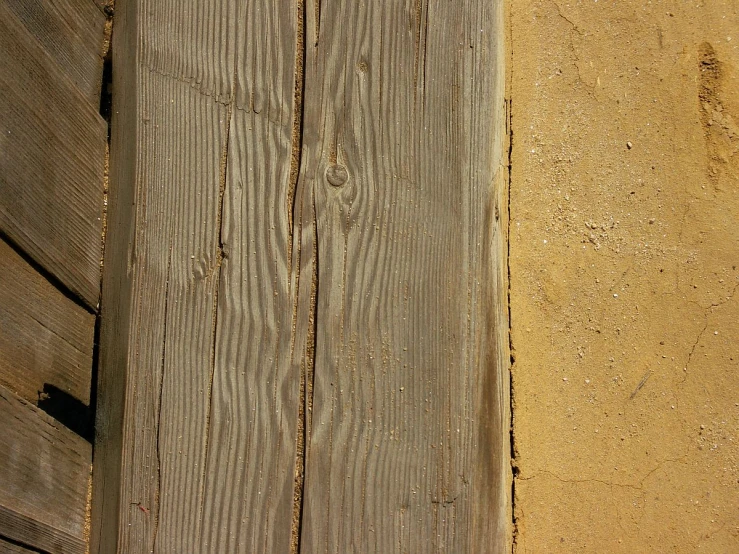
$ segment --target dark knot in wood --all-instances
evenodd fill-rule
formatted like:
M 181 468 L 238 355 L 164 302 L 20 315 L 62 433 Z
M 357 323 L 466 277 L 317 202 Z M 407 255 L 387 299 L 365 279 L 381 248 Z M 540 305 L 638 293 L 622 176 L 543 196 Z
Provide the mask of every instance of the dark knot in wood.
M 347 169 L 343 165 L 337 164 L 333 164 L 328 167 L 326 171 L 326 178 L 329 183 L 330 184 L 335 187 L 339 187 L 345 184 L 348 179 L 348 174 Z

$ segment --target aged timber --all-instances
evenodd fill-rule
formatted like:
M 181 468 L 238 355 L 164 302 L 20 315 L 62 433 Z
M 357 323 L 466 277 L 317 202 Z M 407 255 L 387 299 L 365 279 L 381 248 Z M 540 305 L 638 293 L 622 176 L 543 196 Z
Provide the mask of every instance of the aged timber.
M 353 2 L 194 0 L 171 5 L 124 2 L 116 14 L 111 201 L 104 278 L 101 376 L 93 496 L 93 552 L 130 552 L 449 551 L 500 552 L 506 548 L 509 465 L 505 248 L 502 3 Z

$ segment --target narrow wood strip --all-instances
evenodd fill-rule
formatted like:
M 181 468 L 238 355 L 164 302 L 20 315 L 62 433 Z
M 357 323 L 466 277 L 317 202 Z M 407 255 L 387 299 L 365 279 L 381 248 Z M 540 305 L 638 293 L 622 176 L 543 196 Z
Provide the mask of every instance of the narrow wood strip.
M 0 201 L 0 232 L 8 237 L 92 309 L 96 308 L 99 292 L 99 274 L 103 173 L 107 128 L 99 114 L 63 74 L 5 4 L 0 2 L 0 114 Z
M 60 425 L 39 409 L 0 386 L 0 439 L 4 445 L 0 452 L 0 535 L 51 553 L 84 553 L 86 549 L 84 533 L 88 486 L 92 457 L 91 444 Z
M 137 95 L 139 84 L 139 67 L 136 62 L 138 1 L 120 2 L 116 14 L 112 53 L 115 70 L 112 76 L 115 102 L 111 115 L 110 182 L 116 184 L 109 189 L 102 287 L 100 343 L 100 357 L 98 363 L 98 383 L 95 422 L 95 452 L 92 491 L 90 553 L 115 554 L 118 550 L 122 512 L 130 507 L 122 505 L 124 415 L 127 385 L 131 382 L 128 377 L 129 349 L 132 330 L 133 265 L 135 261 L 135 201 L 137 190 L 137 131 L 141 117 Z M 136 415 L 128 411 L 129 417 Z
M 0 240 L 0 384 L 33 403 L 38 402 L 40 393 L 46 384 L 54 386 L 89 406 L 95 317 L 68 298 L 36 271 L 4 241 Z
M 295 480 L 300 367 L 292 363 L 296 329 L 295 281 L 290 258 L 293 239 L 291 224 L 292 167 L 295 111 L 295 66 L 297 42 L 297 8 L 294 0 L 280 0 L 272 2 L 242 2 L 237 23 L 234 98 L 232 102 L 221 229 L 223 257 L 219 287 L 212 400 L 205 485 L 202 552 L 258 553 L 290 552 Z

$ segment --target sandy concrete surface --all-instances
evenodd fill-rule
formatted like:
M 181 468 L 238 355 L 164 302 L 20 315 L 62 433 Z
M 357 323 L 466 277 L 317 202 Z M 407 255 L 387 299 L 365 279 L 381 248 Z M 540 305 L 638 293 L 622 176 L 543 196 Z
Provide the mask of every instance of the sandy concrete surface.
M 554 552 L 686 552 L 739 553 L 739 482 L 737 434 L 739 423 L 739 0 L 651 1 L 644 0 L 512 1 L 510 6 L 512 119 L 510 265 L 515 461 L 515 550 L 518 554 Z

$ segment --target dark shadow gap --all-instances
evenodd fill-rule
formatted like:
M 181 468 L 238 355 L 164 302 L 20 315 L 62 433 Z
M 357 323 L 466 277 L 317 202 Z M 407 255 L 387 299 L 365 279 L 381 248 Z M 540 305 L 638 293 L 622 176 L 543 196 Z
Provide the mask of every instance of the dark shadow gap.
M 297 25 L 294 92 L 293 100 L 294 118 L 291 141 L 292 145 L 292 152 L 290 180 L 291 184 L 288 196 L 288 218 L 291 236 L 288 254 L 291 271 L 300 272 L 300 253 L 296 262 L 296 268 L 292 267 L 294 242 L 302 240 L 300 233 L 296 232 L 298 217 L 302 217 L 302 205 L 300 214 L 296 213 L 298 198 L 298 186 L 302 162 L 302 152 L 304 128 L 305 104 L 304 100 L 306 80 L 306 5 L 304 0 L 297 0 Z M 305 486 L 306 464 L 309 432 L 307 428 L 310 405 L 307 377 L 308 365 L 314 366 L 315 350 L 315 327 L 313 327 L 313 336 L 308 338 L 309 343 L 313 339 L 313 345 L 307 344 L 300 376 L 299 396 L 295 469 L 295 481 L 293 495 L 293 518 L 291 526 L 291 539 L 290 550 L 291 554 L 299 554 L 302 549 L 302 536 L 305 502 Z M 299 301 L 299 285 L 294 293 L 293 317 L 296 317 Z M 307 360 L 309 348 L 313 359 Z M 313 278 L 315 284 L 317 279 L 315 272 Z
M 510 355 L 509 364 L 509 394 L 510 428 L 509 432 L 510 448 L 510 461 L 512 473 L 510 495 L 511 523 L 511 548 L 514 553 L 516 549 L 518 533 L 518 523 L 516 513 L 516 483 L 519 473 L 517 462 L 517 450 L 515 436 L 515 392 L 513 378 L 513 373 L 515 362 L 515 350 L 512 338 L 511 282 L 511 270 L 510 261 L 511 257 L 510 244 L 511 214 L 512 155 L 514 140 L 512 122 L 512 100 L 509 96 L 506 102 L 506 123 L 508 139 L 507 164 L 507 214 L 508 220 L 506 242 L 507 298 L 509 351 Z
M 89 429 L 90 437 L 88 440 L 92 443 L 94 450 L 95 422 L 95 417 L 97 405 L 98 381 L 100 358 L 100 341 L 101 315 L 99 311 L 96 317 L 94 331 L 94 338 L 92 359 L 90 395 L 90 403 L 88 408 L 88 418 L 87 425 Z
M 66 427 L 92 444 L 94 435 L 94 412 L 92 408 L 73 396 L 51 384 L 45 383 L 43 389 L 39 394 L 38 407 Z
M 102 288 L 103 266 L 105 250 L 105 241 L 107 229 L 107 207 L 109 187 L 109 167 L 113 95 L 112 30 L 114 10 L 112 1 L 105 8 L 104 12 L 107 18 L 103 43 L 103 67 L 100 91 L 99 113 L 107 124 L 107 141 L 104 164 L 102 223 L 100 251 L 100 270 L 98 308 L 95 321 L 90 393 L 89 418 L 86 424 L 85 430 L 90 433 L 90 441 L 94 447 L 95 417 L 97 405 L 98 382 L 100 359 L 100 335 L 102 311 Z
M 103 59 L 103 64 L 102 81 L 99 108 L 99 112 L 101 116 L 108 124 L 108 132 L 107 139 L 109 144 L 110 140 L 110 126 L 112 111 L 112 48 L 108 47 Z
M 44 550 L 40 550 L 35 547 L 19 541 L 13 539 L 4 535 L 0 534 L 0 542 L 4 542 L 23 549 L 27 550 L 31 552 L 42 554 L 48 554 L 48 552 Z

